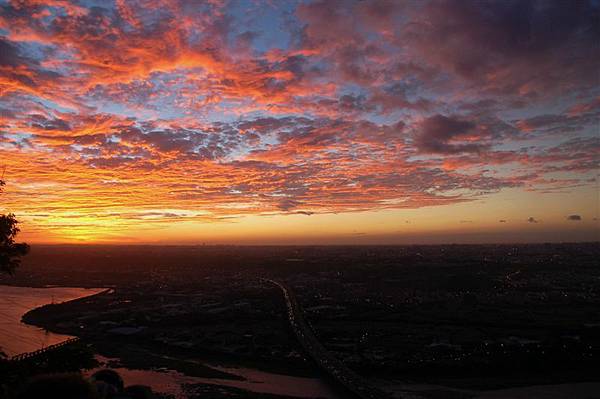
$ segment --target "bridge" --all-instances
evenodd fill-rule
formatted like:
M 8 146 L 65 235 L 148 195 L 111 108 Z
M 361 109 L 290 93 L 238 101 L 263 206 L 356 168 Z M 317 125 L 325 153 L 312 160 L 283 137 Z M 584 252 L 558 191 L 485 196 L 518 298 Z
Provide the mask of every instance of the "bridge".
M 65 340 L 59 343 L 47 346 L 48 347 L 41 348 L 35 351 L 19 354 L 11 357 L 9 361 L 17 362 L 26 360 L 41 356 L 47 353 L 63 347 L 69 345 L 79 342 L 80 339 L 76 337 Z
M 351 370 L 341 361 L 328 352 L 318 340 L 314 333 L 312 328 L 306 320 L 301 306 L 298 301 L 292 289 L 284 283 L 269 279 L 263 280 L 269 282 L 280 288 L 283 293 L 286 302 L 289 322 L 300 344 L 306 352 L 320 368 L 327 375 L 345 389 L 357 399 L 378 399 L 389 398 L 389 395 L 372 386 L 363 378 Z

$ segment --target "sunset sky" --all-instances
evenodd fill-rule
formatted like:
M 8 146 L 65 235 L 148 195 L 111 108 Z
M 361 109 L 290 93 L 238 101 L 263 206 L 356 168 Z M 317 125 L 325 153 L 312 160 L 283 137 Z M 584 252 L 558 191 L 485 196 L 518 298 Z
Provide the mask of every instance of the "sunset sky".
M 21 238 L 31 243 L 302 244 L 335 244 L 563 241 L 598 240 L 600 133 L 600 1 L 590 1 L 286 1 L 282 0 L 132 1 L 12 1 L 0 0 L 0 169 L 7 184 L 0 198 L 0 213 L 14 212 L 21 222 Z

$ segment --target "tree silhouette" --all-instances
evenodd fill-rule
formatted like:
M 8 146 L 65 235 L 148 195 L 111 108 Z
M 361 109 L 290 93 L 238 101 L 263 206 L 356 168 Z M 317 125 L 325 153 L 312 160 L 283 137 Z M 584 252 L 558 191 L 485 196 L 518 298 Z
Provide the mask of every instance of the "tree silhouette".
M 18 222 L 13 214 L 9 214 L 5 215 L 0 215 L 0 273 L 5 273 L 12 274 L 16 268 L 20 265 L 21 259 L 29 250 L 29 246 L 24 243 L 15 243 L 15 236 L 19 233 Z M 2 192 L 2 188 L 5 184 L 3 180 L 0 180 L 0 193 Z

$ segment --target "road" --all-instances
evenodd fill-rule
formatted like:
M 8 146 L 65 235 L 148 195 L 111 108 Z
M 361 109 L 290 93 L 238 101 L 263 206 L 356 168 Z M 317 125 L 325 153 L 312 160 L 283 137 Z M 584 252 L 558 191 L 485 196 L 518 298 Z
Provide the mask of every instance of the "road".
M 352 371 L 341 361 L 329 353 L 318 340 L 311 327 L 305 319 L 303 311 L 292 289 L 283 282 L 268 279 L 265 280 L 279 287 L 283 293 L 286 302 L 289 322 L 299 342 L 303 348 L 317 364 L 321 369 L 340 385 L 357 398 L 362 399 L 377 399 L 389 398 L 389 395 L 369 385 L 367 381 Z

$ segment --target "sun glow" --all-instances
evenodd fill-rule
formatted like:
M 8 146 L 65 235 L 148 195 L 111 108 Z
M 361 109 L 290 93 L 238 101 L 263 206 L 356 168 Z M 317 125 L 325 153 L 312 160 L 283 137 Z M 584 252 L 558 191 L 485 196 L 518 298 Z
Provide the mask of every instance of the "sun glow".
M 328 2 L 268 3 L 242 11 L 227 2 L 209 2 L 201 6 L 170 0 L 151 9 L 132 1 L 126 9 L 109 3 L 96 7 L 65 3 L 7 2 L 0 14 L 0 166 L 5 168 L 7 184 L 0 212 L 14 212 L 22 222 L 23 235 L 33 242 L 133 242 L 364 243 L 426 241 L 427 234 L 447 239 L 542 240 L 597 239 L 599 86 L 595 58 L 591 11 L 559 25 L 560 38 L 548 30 L 563 14 L 551 6 L 536 21 L 536 36 L 510 50 L 497 43 L 512 43 L 521 31 L 496 15 L 506 15 L 508 5 L 496 4 L 495 14 L 469 2 L 452 6 L 436 1 L 418 7 L 391 2 L 383 13 L 379 2 L 345 2 L 334 10 Z M 560 55 L 571 54 L 578 62 L 565 62 Z M 456 32 L 453 41 L 444 32 Z

